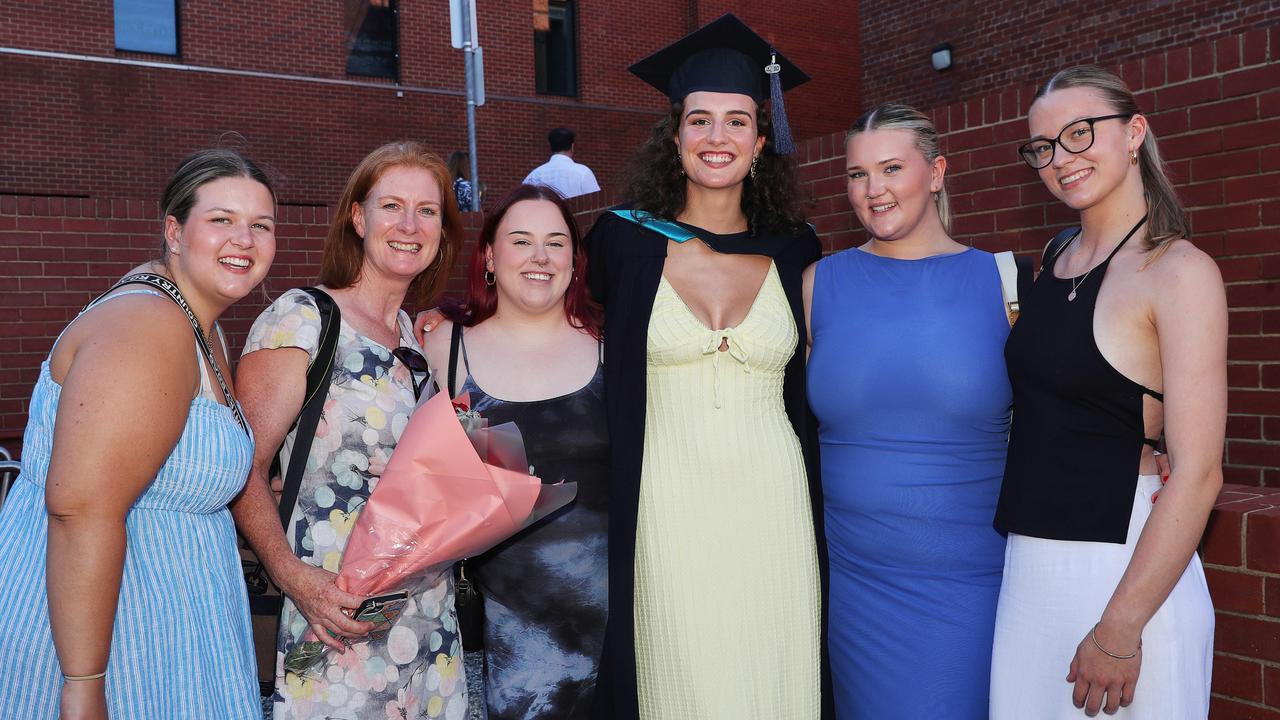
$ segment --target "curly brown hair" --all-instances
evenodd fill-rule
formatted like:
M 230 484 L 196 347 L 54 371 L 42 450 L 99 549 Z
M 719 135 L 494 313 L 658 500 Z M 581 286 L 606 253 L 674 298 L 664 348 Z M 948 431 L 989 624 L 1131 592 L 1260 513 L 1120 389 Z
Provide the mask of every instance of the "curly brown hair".
M 667 218 L 675 218 L 683 208 L 686 201 L 686 182 L 675 141 L 683 113 L 683 102 L 672 103 L 669 113 L 654 126 L 650 137 L 634 156 L 630 167 L 627 197 L 633 208 Z M 771 114 L 766 106 L 757 102 L 756 112 L 759 131 L 766 141 L 757 165 L 756 178 L 746 177 L 742 197 L 742 207 L 752 232 L 788 230 L 803 226 L 805 222 L 796 203 L 795 163 L 791 156 L 778 154 L 773 146 Z

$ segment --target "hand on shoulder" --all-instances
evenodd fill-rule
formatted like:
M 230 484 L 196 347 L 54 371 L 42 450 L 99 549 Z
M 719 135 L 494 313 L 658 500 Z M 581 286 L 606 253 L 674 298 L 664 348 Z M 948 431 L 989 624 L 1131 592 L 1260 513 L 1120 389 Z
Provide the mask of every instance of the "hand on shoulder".
M 437 378 L 442 386 L 446 381 L 448 368 L 447 366 L 454 323 L 441 317 L 438 325 L 423 338 L 423 347 L 429 365 L 437 374 Z

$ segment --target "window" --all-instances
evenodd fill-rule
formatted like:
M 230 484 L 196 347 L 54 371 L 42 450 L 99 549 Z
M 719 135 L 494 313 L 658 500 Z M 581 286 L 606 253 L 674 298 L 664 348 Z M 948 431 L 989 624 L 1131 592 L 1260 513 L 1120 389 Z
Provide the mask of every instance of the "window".
M 575 16 L 575 0 L 534 0 L 534 24 L 535 70 L 538 93 L 570 96 L 577 96 L 577 58 Z
M 115 47 L 120 50 L 177 56 L 178 49 L 176 0 L 114 0 L 114 17 Z
M 348 16 L 348 42 L 349 52 L 346 69 L 347 74 L 394 79 L 398 79 L 398 47 L 397 0 L 347 0 Z

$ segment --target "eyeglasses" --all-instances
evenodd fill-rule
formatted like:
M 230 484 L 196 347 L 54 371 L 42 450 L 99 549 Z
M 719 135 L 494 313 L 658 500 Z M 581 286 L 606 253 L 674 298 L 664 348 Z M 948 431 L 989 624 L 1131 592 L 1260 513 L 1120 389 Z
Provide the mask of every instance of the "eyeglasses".
M 1038 138 L 1025 143 L 1018 148 L 1019 155 L 1031 167 L 1038 170 L 1051 164 L 1054 158 L 1057 146 L 1073 154 L 1079 154 L 1089 149 L 1094 141 L 1093 125 L 1103 120 L 1132 118 L 1132 114 L 1113 114 L 1074 121 L 1063 128 L 1055 139 Z
M 420 382 L 416 378 L 412 378 L 413 389 L 416 400 L 420 397 L 422 388 L 429 376 L 430 371 L 426 358 L 416 349 L 406 346 L 401 346 L 392 350 L 392 355 L 409 369 L 412 375 L 419 373 L 423 374 L 423 378 Z

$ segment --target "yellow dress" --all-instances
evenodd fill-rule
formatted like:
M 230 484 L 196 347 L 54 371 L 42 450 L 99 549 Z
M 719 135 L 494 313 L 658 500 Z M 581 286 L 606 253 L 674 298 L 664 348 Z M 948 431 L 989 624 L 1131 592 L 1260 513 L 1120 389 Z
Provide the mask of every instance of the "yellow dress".
M 659 284 L 648 329 L 647 407 L 635 559 L 635 638 L 640 716 L 645 720 L 814 719 L 820 716 L 820 588 L 812 515 L 800 445 L 783 407 L 783 375 L 790 357 L 799 350 L 795 321 L 773 264 L 745 319 L 735 328 L 710 330 L 694 315 L 664 277 Z

